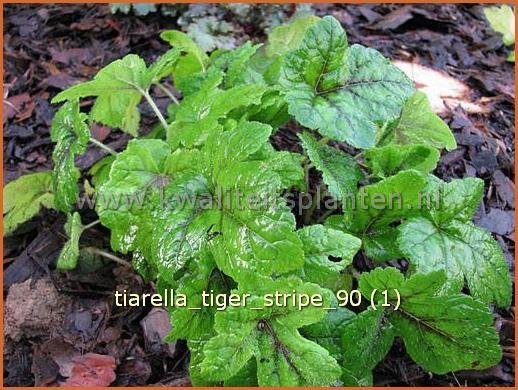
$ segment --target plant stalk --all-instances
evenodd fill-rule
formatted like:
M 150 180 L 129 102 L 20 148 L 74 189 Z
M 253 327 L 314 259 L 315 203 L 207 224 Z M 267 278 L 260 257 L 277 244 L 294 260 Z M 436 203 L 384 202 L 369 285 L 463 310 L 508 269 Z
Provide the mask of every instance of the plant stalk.
M 95 226 L 96 225 L 100 223 L 100 219 L 96 220 L 88 224 L 83 226 L 82 230 L 84 231 Z
M 327 137 L 324 137 L 322 138 L 318 141 L 319 146 L 320 145 L 327 145 L 327 143 L 331 140 Z
M 125 260 L 117 256 L 98 248 L 94 247 L 91 247 L 87 248 L 90 252 L 98 255 L 113 261 L 123 266 L 131 268 L 131 264 Z
M 148 91 L 142 91 L 143 95 L 146 100 L 151 107 L 161 123 L 165 130 L 169 127 L 165 119 L 153 100 L 152 99 Z
M 161 90 L 177 105 L 179 105 L 180 104 L 178 100 L 174 95 L 168 88 L 163 85 L 159 83 L 156 84 L 156 86 Z
M 106 145 L 96 139 L 92 137 L 90 137 L 89 141 L 107 152 L 112 155 L 116 156 L 117 154 L 118 153 Z

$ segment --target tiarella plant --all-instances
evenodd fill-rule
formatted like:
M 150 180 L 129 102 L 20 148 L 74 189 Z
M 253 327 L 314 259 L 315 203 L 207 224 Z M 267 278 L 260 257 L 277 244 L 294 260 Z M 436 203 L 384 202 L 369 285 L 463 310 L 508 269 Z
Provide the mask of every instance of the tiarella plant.
M 134 267 L 145 279 L 156 281 L 159 290 L 172 289 L 187 296 L 188 307 L 169 307 L 173 329 L 168 340 L 186 339 L 190 350 L 190 374 L 193 385 L 372 385 L 372 369 L 386 356 L 396 337 L 403 340 L 408 355 L 425 370 L 439 374 L 459 370 L 488 368 L 498 363 L 502 354 L 490 306 L 505 308 L 511 304 L 511 280 L 501 248 L 491 235 L 470 221 L 483 195 L 483 181 L 472 177 L 445 182 L 432 175 L 443 149 L 454 150 L 456 142 L 447 125 L 432 111 L 424 93 L 416 92 L 412 82 L 377 51 L 360 45 L 349 45 L 344 31 L 334 18 L 307 16 L 273 30 L 265 46 L 248 43 L 232 51 L 218 50 L 207 56 L 185 33 L 167 30 L 160 35 L 173 47 L 149 67 L 137 55 L 129 55 L 104 67 L 92 81 L 77 85 L 57 95 L 52 102 L 65 102 L 53 120 L 51 135 L 55 143 L 54 172 L 22 177 L 4 188 L 4 230 L 9 233 L 43 207 L 53 207 L 69 215 L 65 231 L 70 236 L 56 264 L 61 269 L 73 269 L 79 260 L 81 231 L 96 223 L 83 226 L 76 208 L 81 174 L 73 162 L 92 141 L 109 154 L 86 174 L 95 188 L 99 222 L 111 231 L 111 250 L 131 255 Z M 91 137 L 89 125 L 92 121 L 118 128 L 134 137 L 123 151 L 115 152 Z M 272 135 L 289 120 L 298 123 L 302 154 L 276 150 L 270 142 Z M 249 294 L 248 305 L 219 310 L 202 305 L 202 291 Z M 322 305 L 299 308 L 291 301 L 284 306 L 266 306 L 265 294 L 294 292 L 322 296 Z M 354 287 L 369 301 L 375 289 L 388 292 L 378 305 L 340 306 L 336 293 Z M 158 129 L 143 137 L 139 133 L 139 105 L 144 98 L 158 117 Z M 311 193 L 312 203 L 298 219 L 285 198 L 288 193 Z M 165 115 L 160 112 L 149 92 L 154 85 L 173 100 Z M 79 98 L 96 97 L 89 114 L 80 113 Z M 319 211 L 322 201 L 333 199 L 340 207 Z M 170 76 L 181 100 L 162 82 Z M 321 183 L 310 182 L 309 172 L 318 172 Z M 395 268 L 393 260 L 406 260 L 408 267 Z M 388 202 L 394 194 L 401 200 L 395 207 Z M 352 259 L 362 257 L 360 269 Z

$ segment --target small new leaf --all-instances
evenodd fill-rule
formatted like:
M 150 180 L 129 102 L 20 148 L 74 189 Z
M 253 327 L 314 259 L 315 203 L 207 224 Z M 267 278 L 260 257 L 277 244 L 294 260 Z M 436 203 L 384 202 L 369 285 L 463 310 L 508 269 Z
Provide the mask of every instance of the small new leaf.
M 167 42 L 172 46 L 182 51 L 185 55 L 178 65 L 180 68 L 189 67 L 189 72 L 194 73 L 197 71 L 204 71 L 208 62 L 208 55 L 186 34 L 177 30 L 167 30 L 160 33 L 160 38 Z M 197 69 L 191 65 L 193 58 L 199 67 L 198 69 Z
M 329 193 L 339 201 L 351 196 L 356 193 L 358 182 L 362 177 L 362 173 L 354 159 L 350 156 L 334 148 L 324 145 L 320 145 L 308 132 L 299 134 L 304 149 L 310 160 L 314 164 L 315 168 L 321 172 L 324 183 L 327 185 Z
M 373 175 L 379 178 L 386 178 L 396 174 L 401 171 L 411 169 L 425 173 L 428 173 L 436 168 L 440 155 L 437 149 L 426 145 L 412 144 L 410 145 L 389 145 L 379 148 L 373 148 L 366 151 L 364 155 L 365 159 L 365 164 L 369 169 Z
M 447 124 L 437 115 L 433 112 L 429 102 L 425 94 L 421 92 L 417 92 L 405 102 L 400 115 L 396 121 L 387 123 L 384 129 L 378 133 L 378 138 L 377 145 L 381 146 L 389 144 L 422 144 L 441 149 L 454 150 L 457 146 L 455 139 Z
M 79 213 L 75 212 L 73 214 L 69 214 L 65 227 L 65 231 L 69 239 L 68 240 L 61 251 L 56 264 L 57 269 L 64 271 L 73 269 L 76 267 L 79 256 L 79 241 L 83 228 L 83 227 Z
M 52 156 L 54 164 L 53 175 L 53 180 L 54 204 L 57 209 L 64 212 L 69 212 L 77 200 L 79 192 L 77 182 L 80 176 L 80 171 L 75 165 L 75 158 L 85 152 L 87 144 L 90 138 L 90 132 L 86 123 L 87 115 L 79 112 L 79 103 L 76 101 L 70 101 L 63 105 L 56 114 L 52 122 L 51 133 L 51 140 L 56 143 Z
M 288 24 L 278 26 L 273 29 L 268 36 L 268 43 L 266 47 L 266 53 L 269 57 L 282 56 L 299 47 L 304 37 L 307 30 L 321 20 L 320 18 L 314 15 L 304 15 L 296 18 Z

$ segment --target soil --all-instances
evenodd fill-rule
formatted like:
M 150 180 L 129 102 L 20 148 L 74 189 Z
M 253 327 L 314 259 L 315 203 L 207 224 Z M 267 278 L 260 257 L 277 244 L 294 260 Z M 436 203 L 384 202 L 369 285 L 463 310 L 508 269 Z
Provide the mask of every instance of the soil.
M 83 269 L 65 274 L 54 271 L 55 260 L 63 243 L 63 216 L 47 210 L 4 239 L 4 280 L 5 314 L 4 381 L 5 386 L 23 386 L 86 383 L 93 385 L 140 385 L 189 386 L 187 348 L 184 342 L 165 344 L 160 341 L 169 328 L 164 313 L 150 307 L 120 308 L 113 304 L 114 289 L 140 293 L 153 291 L 153 285 L 145 282 L 128 267 L 112 262 L 98 264 L 94 269 Z M 514 279 L 514 93 L 514 65 L 505 61 L 510 49 L 502 45 L 501 38 L 489 28 L 479 5 L 357 5 L 319 4 L 311 6 L 317 15 L 333 14 L 343 24 L 351 43 L 360 43 L 377 49 L 390 58 L 409 64 L 420 64 L 462 83 L 465 89 L 454 99 L 446 98 L 442 90 L 448 81 L 422 75 L 418 86 L 438 94 L 442 115 L 454 132 L 459 147 L 443 155 L 435 174 L 445 180 L 474 176 L 482 178 L 487 186 L 484 198 L 474 221 L 492 232 L 504 250 Z M 23 174 L 52 169 L 49 127 L 56 107 L 49 103 L 51 96 L 75 83 L 89 79 L 104 65 L 131 52 L 152 61 L 168 47 L 158 36 L 163 29 L 177 28 L 177 16 L 165 16 L 155 13 L 143 16 L 112 14 L 107 5 L 41 5 L 4 5 L 4 135 L 3 148 L 4 184 Z M 406 357 L 403 344 L 397 343 L 374 371 L 375 386 L 426 386 L 511 386 L 514 380 L 514 301 L 512 309 L 494 312 L 504 352 L 502 363 L 490 369 L 445 375 L 430 375 Z M 102 126 L 92 128 L 95 137 L 117 150 L 124 147 L 128 137 Z M 294 127 L 286 126 L 272 139 L 277 148 L 292 150 L 299 149 Z M 264 41 L 262 25 L 230 18 L 244 38 Z M 82 240 L 92 246 L 107 247 L 108 232 L 101 227 L 88 230 Z M 104 155 L 92 147 L 77 163 L 84 170 Z M 143 128 L 149 130 L 154 122 L 153 114 L 143 105 Z M 167 99 L 158 98 L 158 105 L 164 110 Z

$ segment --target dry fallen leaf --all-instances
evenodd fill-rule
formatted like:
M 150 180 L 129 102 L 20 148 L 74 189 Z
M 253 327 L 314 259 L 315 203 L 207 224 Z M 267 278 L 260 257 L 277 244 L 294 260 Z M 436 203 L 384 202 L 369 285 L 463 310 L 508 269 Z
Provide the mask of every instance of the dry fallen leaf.
M 94 353 L 89 353 L 72 359 L 73 364 L 70 377 L 63 383 L 63 386 L 99 387 L 106 387 L 116 379 L 116 376 L 114 371 L 116 367 L 115 360 L 112 356 L 96 354 Z

